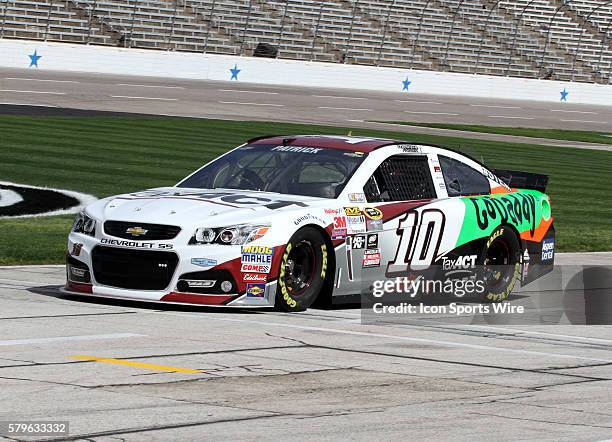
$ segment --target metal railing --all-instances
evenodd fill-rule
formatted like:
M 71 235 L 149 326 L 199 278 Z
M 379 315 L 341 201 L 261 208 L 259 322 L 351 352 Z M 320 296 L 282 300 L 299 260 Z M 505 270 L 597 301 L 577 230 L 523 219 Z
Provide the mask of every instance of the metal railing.
M 480 58 L 482 53 L 482 49 L 485 37 L 485 33 L 487 32 L 487 29 L 491 16 L 502 0 L 496 0 L 494 4 L 491 7 L 482 26 L 482 31 L 476 60 L 474 66 L 474 73 L 477 73 L 479 66 Z
M 576 49 L 573 56 L 572 63 L 572 68 L 571 81 L 575 80 L 574 79 L 575 70 L 576 62 L 578 54 L 581 44 L 585 29 L 584 26 L 581 30 L 577 45 L 576 44 Z M 603 7 L 608 5 L 612 3 L 612 0 L 610 0 L 592 9 L 586 16 L 585 21 L 588 22 L 592 14 L 596 12 Z M 604 39 L 602 39 L 602 49 L 603 50 Z M 607 28 L 606 31 L 607 34 Z M 605 33 L 604 36 L 605 39 Z
M 520 27 L 524 15 L 528 9 L 536 0 L 530 0 L 522 9 L 519 15 L 516 19 L 516 24 L 514 28 L 514 31 L 512 39 L 512 43 L 508 51 L 508 59 L 504 75 L 508 76 L 510 70 L 512 65 L 514 50 L 516 46 L 516 42 Z
M 606 8 L 612 0 L 599 0 L 586 14 L 573 6 L 573 0 L 565 0 L 543 19 L 536 0 L 518 4 L 508 0 L 423 0 L 416 7 L 397 0 L 386 0 L 384 6 L 370 4 L 365 0 L 318 1 L 314 0 L 157 0 L 167 5 L 167 15 L 161 22 L 158 42 L 143 39 L 141 22 L 154 7 L 145 0 L 73 0 L 70 7 L 83 10 L 84 32 L 87 45 L 99 41 L 99 35 L 93 32 L 94 26 L 113 37 L 116 44 L 125 47 L 152 47 L 169 50 L 191 50 L 204 53 L 226 47 L 226 52 L 242 56 L 251 54 L 257 43 L 262 42 L 277 47 L 277 57 L 389 66 L 411 69 L 420 68 L 436 68 L 445 70 L 500 75 L 531 75 L 538 78 L 549 77 L 552 69 L 556 80 L 612 82 L 612 8 Z M 52 12 L 65 3 L 54 0 L 37 0 L 49 7 L 45 26 L 34 38 L 45 40 L 57 39 L 52 27 Z M 13 0 L 0 0 L 0 38 L 15 36 L 7 34 L 13 5 Z M 505 22 L 501 31 L 489 28 L 494 18 Z M 186 24 L 198 30 L 188 41 L 184 36 Z M 462 52 L 462 39 L 471 39 L 471 46 L 478 49 Z M 526 42 L 541 42 L 539 49 L 528 48 Z M 561 25 L 570 19 L 573 27 L 564 31 Z M 470 15 L 475 5 L 487 12 Z M 124 9 L 119 18 L 112 16 L 122 5 Z M 341 16 L 333 13 L 340 8 L 345 9 Z M 595 40 L 600 45 L 593 50 Z
M 596 74 L 598 74 L 600 80 L 604 80 L 605 78 L 601 70 L 601 64 L 603 56 L 603 52 L 608 40 L 608 33 L 612 32 L 611 28 L 612 22 L 612 16 L 606 25 L 600 45 L 600 50 L 597 64 L 595 70 Z M 608 83 L 612 83 L 612 63 L 611 61 L 608 71 Z

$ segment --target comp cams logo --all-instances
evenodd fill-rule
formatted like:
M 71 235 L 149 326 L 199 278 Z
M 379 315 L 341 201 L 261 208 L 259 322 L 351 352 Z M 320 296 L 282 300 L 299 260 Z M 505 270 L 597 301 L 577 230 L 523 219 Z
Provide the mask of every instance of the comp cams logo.
M 22 217 L 45 216 L 59 215 L 75 213 L 96 200 L 95 196 L 72 191 L 32 186 L 0 181 L 0 218 L 5 217 Z

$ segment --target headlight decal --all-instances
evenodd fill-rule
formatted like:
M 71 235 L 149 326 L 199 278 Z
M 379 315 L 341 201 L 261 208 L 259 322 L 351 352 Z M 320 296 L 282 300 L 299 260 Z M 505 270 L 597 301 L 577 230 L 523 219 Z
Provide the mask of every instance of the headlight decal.
M 85 211 L 81 211 L 76 217 L 72 227 L 72 232 L 85 234 L 91 236 L 95 236 L 96 221 L 85 213 Z
M 270 224 L 243 224 L 223 227 L 202 227 L 197 229 L 189 242 L 190 245 L 207 244 L 236 245 L 243 245 L 261 238 L 266 235 L 270 227 Z

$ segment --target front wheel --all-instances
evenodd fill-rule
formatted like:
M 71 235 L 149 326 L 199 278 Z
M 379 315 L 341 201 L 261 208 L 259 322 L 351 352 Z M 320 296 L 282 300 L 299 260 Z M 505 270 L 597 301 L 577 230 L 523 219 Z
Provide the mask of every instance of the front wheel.
M 484 300 L 488 302 L 500 302 L 508 298 L 519 278 L 520 272 L 520 265 L 521 247 L 519 239 L 513 231 L 507 227 L 499 227 L 493 231 L 486 244 L 483 253 L 484 258 L 483 265 L 483 275 L 486 289 L 484 295 Z
M 287 243 L 284 254 L 281 260 L 276 297 L 276 306 L 285 311 L 292 312 L 304 311 L 314 303 L 324 286 L 327 271 L 328 251 L 324 238 L 317 230 L 311 227 L 305 227 L 296 232 Z

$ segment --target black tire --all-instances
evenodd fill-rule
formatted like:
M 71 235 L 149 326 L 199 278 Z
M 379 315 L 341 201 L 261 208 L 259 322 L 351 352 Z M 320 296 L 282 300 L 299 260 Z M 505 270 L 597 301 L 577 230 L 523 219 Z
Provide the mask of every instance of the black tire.
M 483 255 L 483 276 L 485 283 L 484 301 L 489 302 L 500 302 L 508 298 L 520 276 L 520 268 L 521 246 L 519 239 L 512 229 L 506 226 L 501 226 L 494 230 L 484 246 Z
M 288 242 L 280 264 L 278 283 L 275 305 L 280 309 L 289 312 L 304 311 L 314 303 L 324 287 L 327 271 L 328 249 L 324 239 L 317 229 L 310 227 L 306 227 L 297 231 Z

